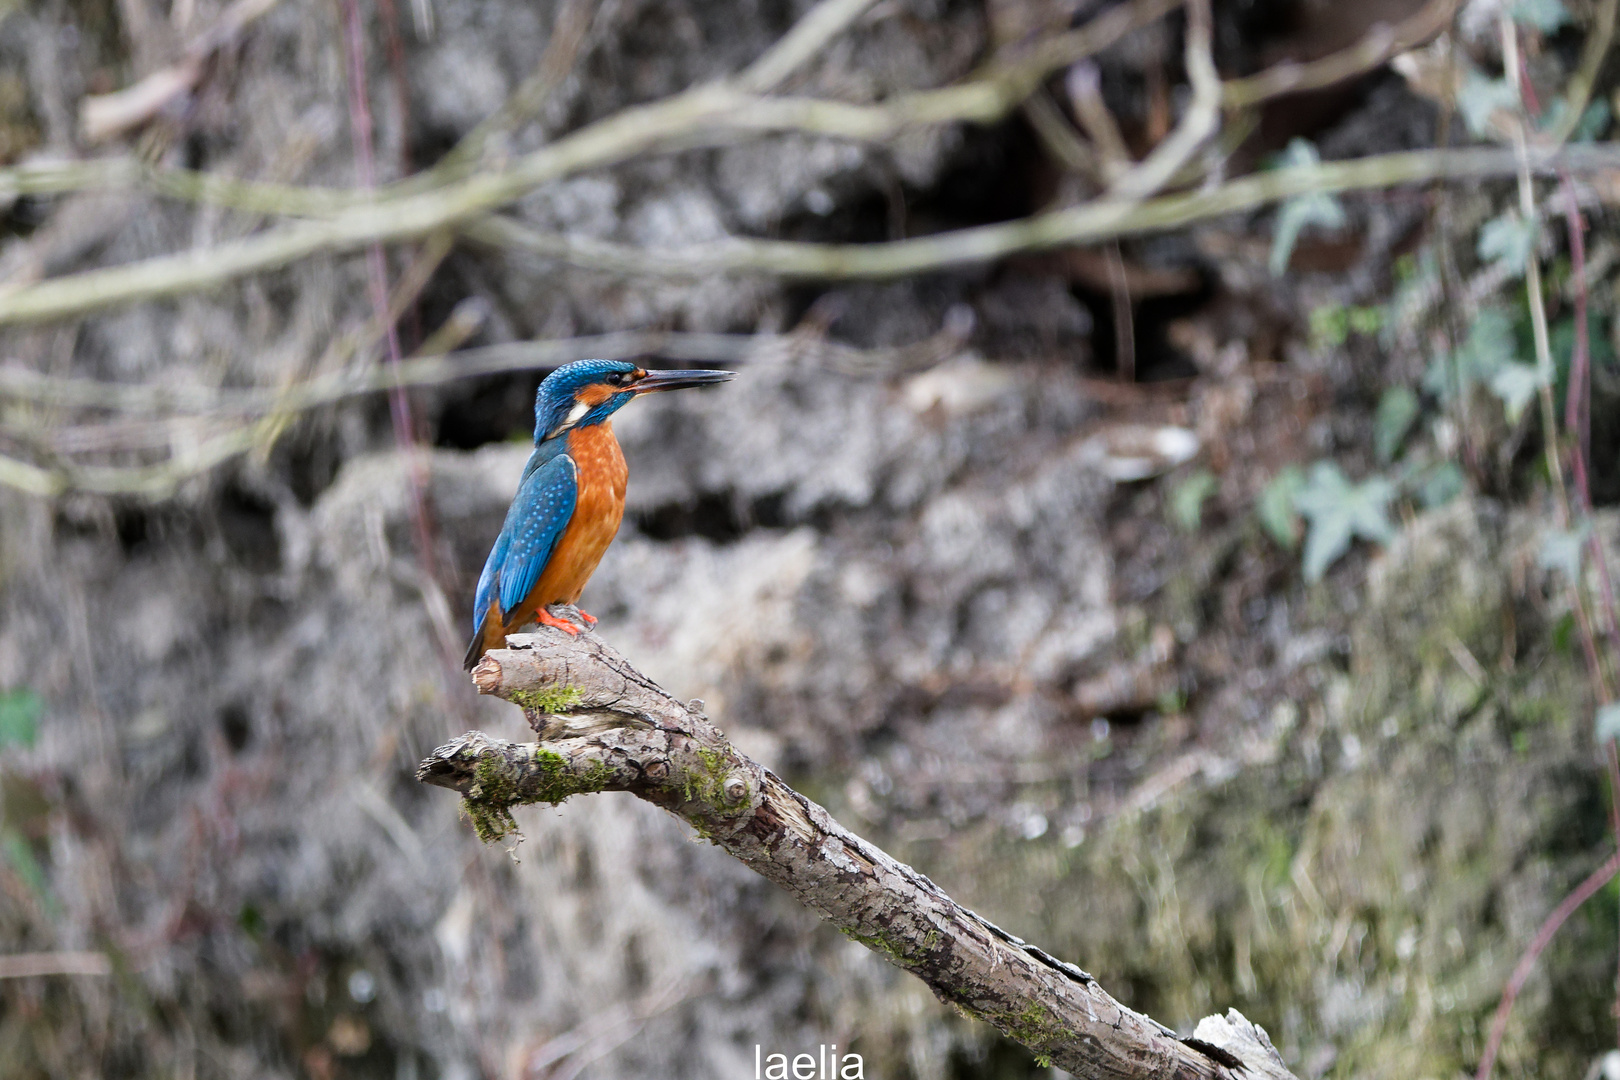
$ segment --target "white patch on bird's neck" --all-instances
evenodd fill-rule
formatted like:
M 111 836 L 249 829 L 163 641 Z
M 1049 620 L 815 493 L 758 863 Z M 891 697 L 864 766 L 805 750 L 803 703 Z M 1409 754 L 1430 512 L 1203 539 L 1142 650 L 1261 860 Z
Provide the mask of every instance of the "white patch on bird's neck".
M 548 438 L 555 437 L 573 428 L 593 408 L 587 402 L 577 401 L 563 421 L 559 424 L 548 434 Z

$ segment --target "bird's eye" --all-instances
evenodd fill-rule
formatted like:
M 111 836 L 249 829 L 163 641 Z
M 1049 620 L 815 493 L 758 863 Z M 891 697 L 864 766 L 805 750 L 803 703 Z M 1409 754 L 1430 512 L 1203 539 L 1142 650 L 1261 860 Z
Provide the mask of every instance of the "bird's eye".
M 621 372 L 615 372 L 609 374 L 605 379 L 610 385 L 617 386 L 623 385 L 625 381 L 625 375 Z

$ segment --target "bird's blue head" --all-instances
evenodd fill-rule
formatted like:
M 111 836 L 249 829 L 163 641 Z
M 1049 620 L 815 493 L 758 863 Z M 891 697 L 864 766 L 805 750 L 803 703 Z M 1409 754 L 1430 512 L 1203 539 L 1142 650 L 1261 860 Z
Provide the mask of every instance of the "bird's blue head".
M 733 372 L 713 370 L 646 370 L 629 361 L 590 359 L 571 363 L 556 369 L 541 382 L 536 395 L 534 440 L 537 445 L 575 429 L 602 423 L 636 396 L 646 393 L 723 382 L 735 377 Z

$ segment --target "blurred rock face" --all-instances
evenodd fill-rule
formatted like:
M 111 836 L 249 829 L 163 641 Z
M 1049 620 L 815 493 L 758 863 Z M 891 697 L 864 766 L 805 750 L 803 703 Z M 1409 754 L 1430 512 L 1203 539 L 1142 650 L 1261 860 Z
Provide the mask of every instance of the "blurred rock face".
M 1445 1076 L 1468 1064 L 1517 946 L 1601 843 L 1576 657 L 1552 647 L 1534 523 L 1481 502 L 1426 516 L 1358 584 L 1308 594 L 1276 559 L 1238 617 L 1224 581 L 1264 546 L 1237 523 L 1193 539 L 1166 530 L 1154 487 L 1109 480 L 1102 407 L 1081 375 L 1092 319 L 1064 278 L 1010 268 L 832 290 L 836 337 L 872 347 L 917 341 L 966 301 L 980 318 L 975 346 L 923 372 L 849 376 L 804 354 L 761 358 L 727 387 L 638 402 L 615 421 L 632 470 L 627 524 L 583 598 L 619 649 L 678 695 L 699 698 L 740 745 L 993 920 L 1091 969 L 1126 1000 L 1173 1024 L 1234 1004 L 1268 1026 L 1302 1075 Z M 522 737 L 516 709 L 475 698 L 459 670 L 471 587 L 522 469 L 532 382 L 518 377 L 416 398 L 441 446 L 420 451 L 442 586 L 424 576 L 413 537 L 407 469 L 379 405 L 305 417 L 267 458 L 237 462 L 161 505 L 72 497 L 50 506 L 0 490 L 0 688 L 31 686 L 47 703 L 38 746 L 5 757 L 0 932 L 6 951 L 112 949 L 119 977 L 0 983 L 0 1072 L 9 1075 L 742 1078 L 757 1042 L 788 1053 L 830 1042 L 866 1055 L 869 1077 L 1026 1075 L 1034 1066 L 653 810 L 626 797 L 518 813 L 527 838 L 513 855 L 480 847 L 448 797 L 411 779 L 422 753 L 468 727 Z M 942 132 L 880 150 L 799 138 L 664 158 L 539 189 L 514 211 L 530 224 L 660 247 L 749 232 L 873 240 L 903 213 L 917 230 L 1002 216 L 1022 198 L 1007 132 Z M 360 260 L 315 260 L 209 295 L 0 338 L 5 355 L 50 370 L 110 379 L 267 385 L 336 363 L 327 346 L 368 314 Z M 187 145 L 200 167 L 335 186 L 353 182 L 336 8 L 285 0 L 232 56 Z M 767 282 L 626 282 L 467 246 L 454 251 L 420 305 L 428 326 L 466 295 L 490 302 L 490 341 L 666 325 L 702 330 L 781 330 L 796 322 L 811 298 Z M 382 164 L 432 156 L 501 104 L 547 47 L 554 6 L 435 2 L 404 5 L 410 128 L 399 113 L 379 45 L 370 66 Z M 632 103 L 741 68 L 808 5 L 604 3 L 577 69 L 505 154 Z M 976 6 L 884 4 L 804 76 L 806 90 L 865 100 L 962 76 L 986 46 Z M 65 199 L 33 234 L 0 241 L 0 268 L 59 272 L 245 233 L 255 221 L 126 196 Z M 30 139 L 65 147 L 83 85 L 124 49 L 114 18 L 48 4 L 0 18 L 0 70 L 28 73 Z M 1568 1072 L 1601 1025 L 1613 919 L 1574 927 L 1520 1009 L 1509 1061 Z M 1244 423 L 1256 385 L 1240 372 L 1178 409 L 1223 454 L 1216 401 Z M 1460 649 L 1493 675 L 1484 689 L 1456 659 Z

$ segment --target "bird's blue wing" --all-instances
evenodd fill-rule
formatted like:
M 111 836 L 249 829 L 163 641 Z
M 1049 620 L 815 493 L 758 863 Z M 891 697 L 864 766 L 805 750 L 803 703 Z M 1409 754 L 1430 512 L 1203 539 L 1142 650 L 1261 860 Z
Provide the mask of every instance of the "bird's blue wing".
M 537 465 L 531 461 L 481 574 L 475 600 L 474 627 L 480 627 L 491 602 L 498 600 L 503 619 L 519 606 L 538 581 L 574 511 L 577 497 L 577 468 L 572 458 L 560 453 Z

